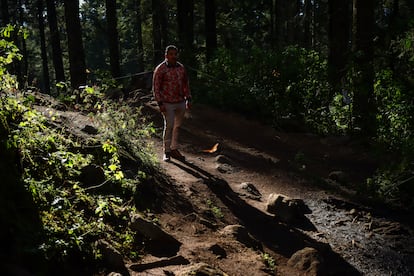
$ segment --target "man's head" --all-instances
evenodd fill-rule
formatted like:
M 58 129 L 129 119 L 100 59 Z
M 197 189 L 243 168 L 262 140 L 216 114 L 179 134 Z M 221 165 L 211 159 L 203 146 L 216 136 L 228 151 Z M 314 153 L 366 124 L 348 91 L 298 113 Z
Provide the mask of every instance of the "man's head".
M 165 53 L 165 57 L 168 62 L 168 63 L 173 65 L 177 62 L 178 54 L 178 48 L 174 45 L 170 45 L 166 47 Z

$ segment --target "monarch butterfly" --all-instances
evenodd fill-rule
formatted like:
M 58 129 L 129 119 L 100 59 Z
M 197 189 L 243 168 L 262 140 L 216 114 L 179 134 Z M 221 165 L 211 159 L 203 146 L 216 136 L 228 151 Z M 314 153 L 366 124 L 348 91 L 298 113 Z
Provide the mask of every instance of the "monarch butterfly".
M 219 143 L 216 143 L 212 148 L 208 149 L 202 150 L 202 152 L 207 153 L 213 153 L 217 151 L 218 149 Z

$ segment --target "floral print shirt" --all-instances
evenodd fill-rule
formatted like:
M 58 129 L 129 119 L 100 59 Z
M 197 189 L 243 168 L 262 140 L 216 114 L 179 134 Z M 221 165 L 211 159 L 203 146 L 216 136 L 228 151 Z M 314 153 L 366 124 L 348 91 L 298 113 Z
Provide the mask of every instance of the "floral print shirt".
M 186 71 L 183 65 L 177 61 L 175 65 L 168 64 L 167 59 L 155 68 L 153 76 L 153 89 L 154 97 L 157 102 L 168 103 L 174 103 L 181 102 L 191 97 L 188 78 Z

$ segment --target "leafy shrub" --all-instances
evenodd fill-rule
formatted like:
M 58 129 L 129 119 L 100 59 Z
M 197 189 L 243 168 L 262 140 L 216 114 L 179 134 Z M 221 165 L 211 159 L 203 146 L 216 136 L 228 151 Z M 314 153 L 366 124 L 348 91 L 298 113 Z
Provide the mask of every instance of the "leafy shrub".
M 375 91 L 378 107 L 377 121 L 378 119 L 378 136 L 379 142 L 387 146 L 389 149 L 396 150 L 403 152 L 414 152 L 413 129 L 414 115 L 414 105 L 412 101 L 414 94 L 409 89 L 403 85 L 396 79 L 395 79 L 391 70 L 383 70 L 377 74 L 375 85 Z
M 381 153 L 387 157 L 382 167 L 378 169 L 375 175 L 367 181 L 366 188 L 374 195 L 383 200 L 399 206 L 414 208 L 414 140 L 413 136 L 414 124 L 414 79 L 412 78 L 414 71 L 414 51 L 412 45 L 414 45 L 414 29 L 411 29 L 392 43 L 393 56 L 395 57 L 393 68 L 383 68 L 377 72 L 374 87 L 378 111 L 377 116 L 378 133 L 377 136 L 378 142 L 381 147 Z
M 296 47 L 288 47 L 281 53 L 255 48 L 246 53 L 236 53 L 221 49 L 210 63 L 206 64 L 198 77 L 202 82 L 203 88 L 194 95 L 201 101 L 223 108 L 234 110 L 252 116 L 257 117 L 269 123 L 277 124 L 280 119 L 286 117 L 294 117 L 310 122 L 320 116 L 320 106 L 328 106 L 330 101 L 329 96 L 329 88 L 326 77 L 326 62 L 315 52 Z M 330 120 L 328 115 L 323 119 Z
M 135 210 L 134 193 L 141 180 L 146 178 L 149 170 L 154 166 L 154 158 L 151 154 L 150 146 L 146 142 L 146 137 L 153 132 L 153 128 L 146 124 L 139 111 L 119 104 L 104 103 L 101 97 L 97 102 L 106 109 L 101 109 L 95 119 L 101 121 L 101 138 L 93 143 L 100 146 L 92 152 L 82 150 L 85 144 L 62 129 L 57 129 L 41 114 L 33 108 L 31 96 L 23 96 L 18 93 L 2 97 L 0 103 L 0 116 L 9 129 L 8 145 L 19 150 L 23 181 L 37 208 L 42 226 L 42 243 L 32 250 L 39 252 L 49 260 L 60 263 L 75 255 L 90 260 L 100 257 L 94 242 L 100 239 L 108 239 L 123 255 L 135 258 L 139 255 L 134 239 L 135 233 L 128 230 L 129 214 Z M 111 185 L 111 193 L 100 193 L 97 187 L 85 187 L 79 181 L 82 168 L 91 164 L 96 164 L 103 168 L 106 181 L 98 186 Z M 125 177 L 122 162 L 122 152 L 127 152 L 136 159 L 137 166 L 130 179 Z M 52 120 L 59 120 L 58 114 L 52 114 Z M 91 94 L 86 89 L 83 93 Z
M 6 90 L 9 91 L 18 88 L 18 84 L 15 76 L 10 74 L 7 70 L 7 66 L 16 60 L 20 60 L 22 57 L 17 46 L 13 44 L 10 40 L 11 34 L 17 31 L 18 35 L 26 36 L 26 35 L 23 29 L 16 29 L 13 25 L 8 25 L 0 29 L 0 48 L 1 52 L 0 57 L 0 90 L 2 91 Z

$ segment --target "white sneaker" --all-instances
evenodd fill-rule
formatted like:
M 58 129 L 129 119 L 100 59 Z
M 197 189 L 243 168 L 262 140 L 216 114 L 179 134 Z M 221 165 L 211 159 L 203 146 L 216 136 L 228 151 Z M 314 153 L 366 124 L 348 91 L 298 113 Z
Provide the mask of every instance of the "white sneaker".
M 165 152 L 163 155 L 163 161 L 168 162 L 170 161 L 170 152 Z

